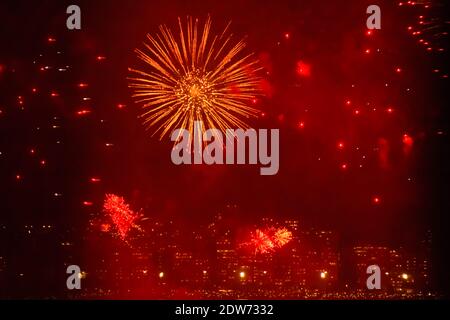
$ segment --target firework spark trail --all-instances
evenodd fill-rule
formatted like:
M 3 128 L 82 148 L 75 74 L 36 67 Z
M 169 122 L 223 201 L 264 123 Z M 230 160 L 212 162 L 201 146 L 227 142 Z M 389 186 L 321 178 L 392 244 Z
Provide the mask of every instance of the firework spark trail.
M 138 216 L 129 206 L 125 201 L 124 198 L 113 194 L 106 194 L 103 209 L 104 212 L 109 215 L 113 222 L 121 239 L 125 240 L 130 229 L 135 226 L 134 224 Z
M 250 106 L 255 97 L 261 95 L 258 61 L 250 54 L 244 55 L 245 42 L 241 40 L 233 45 L 231 35 L 227 35 L 229 23 L 221 35 L 212 35 L 211 28 L 212 20 L 208 17 L 201 32 L 198 20 L 188 17 L 185 29 L 179 17 L 179 37 L 175 37 L 171 30 L 163 24 L 159 29 L 160 33 L 155 36 L 147 35 L 148 42 L 144 44 L 145 50 L 136 49 L 137 57 L 144 62 L 146 68 L 139 70 L 130 68 L 129 86 L 137 103 L 142 105 L 144 112 L 141 116 L 147 129 L 155 127 L 153 135 L 158 134 L 160 139 L 176 128 L 186 128 L 194 136 L 194 121 L 204 122 L 201 133 L 210 128 L 216 128 L 225 132 L 226 128 L 249 128 L 242 118 L 256 117 L 260 111 Z
M 444 1 L 408 1 L 401 5 L 405 8 L 408 7 L 415 10 L 410 11 L 414 16 L 414 22 L 407 27 L 407 30 L 418 39 L 417 43 L 421 45 L 428 52 L 443 52 L 448 50 L 448 39 L 450 22 L 442 16 L 441 12 L 446 9 Z

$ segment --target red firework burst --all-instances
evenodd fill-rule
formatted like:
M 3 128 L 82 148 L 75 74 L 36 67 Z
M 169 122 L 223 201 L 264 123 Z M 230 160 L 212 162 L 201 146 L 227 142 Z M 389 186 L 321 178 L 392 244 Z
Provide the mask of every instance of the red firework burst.
M 250 242 L 251 246 L 255 249 L 255 253 L 266 253 L 270 252 L 274 250 L 274 245 L 272 241 L 268 235 L 264 232 L 258 229 L 252 235 Z
M 272 252 L 284 246 L 289 243 L 292 239 L 292 233 L 286 228 L 277 228 L 271 227 L 264 230 L 258 229 L 250 234 L 250 241 L 243 243 L 242 246 L 250 247 L 255 253 L 259 253 L 264 254 Z
M 124 198 L 113 194 L 106 194 L 104 203 L 103 210 L 106 214 L 110 216 L 119 235 L 122 240 L 126 240 L 125 239 L 128 233 L 133 226 L 138 216 L 129 206 L 125 201 Z

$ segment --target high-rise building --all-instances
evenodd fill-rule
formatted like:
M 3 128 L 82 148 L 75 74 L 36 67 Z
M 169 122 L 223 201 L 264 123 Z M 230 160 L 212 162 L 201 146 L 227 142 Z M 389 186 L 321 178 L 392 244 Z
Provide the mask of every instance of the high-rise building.
M 389 276 L 390 272 L 392 272 L 392 264 L 393 262 L 392 257 L 395 257 L 396 252 L 392 252 L 389 248 L 384 246 L 368 245 L 360 245 L 353 247 L 353 255 L 352 260 L 356 268 L 355 270 L 356 274 L 356 287 L 359 289 L 367 289 L 367 279 L 369 276 L 367 273 L 367 268 L 372 265 L 376 265 L 380 268 L 382 277 L 381 278 L 382 288 L 387 289 L 386 282 L 389 278 L 384 275 Z
M 236 281 L 236 275 L 238 264 L 237 254 L 234 243 L 231 238 L 230 231 L 224 233 L 224 235 L 219 237 L 216 241 L 216 269 L 218 281 L 220 285 L 228 285 Z
M 301 254 L 303 257 L 304 264 L 306 267 L 307 279 L 306 284 L 313 287 L 320 288 L 329 288 L 334 287 L 338 284 L 339 265 L 340 261 L 339 240 L 338 234 L 336 232 L 327 230 L 308 229 L 302 231 L 300 234 L 300 242 Z
M 417 274 L 417 284 L 420 288 L 425 289 L 430 289 L 432 285 L 431 272 L 432 268 L 432 264 L 431 260 L 432 256 L 432 234 L 431 230 L 427 230 L 425 237 L 425 239 L 420 242 L 418 255 Z

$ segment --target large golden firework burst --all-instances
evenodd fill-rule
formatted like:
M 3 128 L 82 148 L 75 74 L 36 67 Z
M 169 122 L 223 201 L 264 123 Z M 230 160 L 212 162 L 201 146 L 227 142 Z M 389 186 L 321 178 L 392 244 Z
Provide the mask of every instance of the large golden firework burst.
M 153 134 L 158 134 L 160 139 L 176 128 L 186 128 L 193 135 L 195 121 L 203 121 L 202 131 L 212 127 L 224 131 L 229 128 L 249 128 L 244 120 L 258 115 L 260 111 L 251 106 L 255 98 L 261 94 L 258 62 L 252 54 L 243 54 L 245 43 L 243 39 L 233 43 L 231 35 L 227 35 L 230 22 L 220 35 L 211 35 L 211 17 L 207 18 L 202 31 L 197 18 L 188 17 L 185 30 L 179 17 L 179 34 L 176 38 L 170 29 L 164 25 L 159 26 L 160 33 L 155 36 L 147 35 L 148 42 L 144 43 L 145 50 L 136 49 L 137 57 L 145 63 L 140 70 L 130 68 L 129 87 L 133 89 L 133 96 L 138 104 L 142 104 L 144 112 L 141 116 L 146 127 L 154 129 Z

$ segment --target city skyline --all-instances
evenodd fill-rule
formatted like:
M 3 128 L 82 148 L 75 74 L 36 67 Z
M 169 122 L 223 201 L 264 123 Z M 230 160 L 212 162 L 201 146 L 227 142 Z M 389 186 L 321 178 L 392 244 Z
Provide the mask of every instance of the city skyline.
M 276 299 L 280 298 L 307 299 L 327 299 L 388 298 L 392 299 L 431 298 L 439 296 L 434 283 L 431 257 L 432 235 L 429 229 L 423 236 L 419 250 L 411 242 L 399 247 L 364 242 L 343 246 L 339 232 L 302 226 L 299 220 L 284 220 L 278 221 L 274 218 L 263 218 L 254 225 L 241 226 L 241 230 L 233 230 L 224 223 L 223 214 L 217 214 L 211 222 L 194 229 L 187 229 L 170 220 L 158 221 L 154 218 L 146 219 L 140 230 L 135 230 L 125 242 L 108 230 L 98 231 L 102 226 L 94 216 L 82 238 L 72 238 L 78 232 L 74 230 L 66 236 L 53 225 L 24 225 L 22 231 L 29 236 L 28 242 L 60 240 L 54 247 L 58 247 L 59 264 L 53 259 L 43 266 L 22 266 L 21 271 L 8 268 L 14 257 L 5 255 L 0 256 L 0 279 L 10 279 L 8 291 L 13 297 L 18 284 L 26 279 L 28 284 L 21 288 L 31 293 L 41 281 L 34 281 L 50 264 L 52 271 L 58 275 L 47 284 L 58 289 L 55 298 L 142 298 L 147 299 L 156 298 L 158 294 L 170 299 L 197 298 L 239 298 Z M 260 253 L 241 245 L 251 236 L 252 231 L 282 225 L 293 234 L 289 243 L 276 251 Z M 65 290 L 66 267 L 78 264 L 82 271 L 82 289 L 78 294 Z M 368 276 L 366 269 L 372 265 L 378 265 L 382 271 L 381 290 L 368 290 L 366 284 Z M 87 248 L 84 255 L 75 254 L 75 249 L 83 243 Z M 1 226 L 3 235 L 7 227 Z M 31 247 L 25 242 L 24 247 Z

